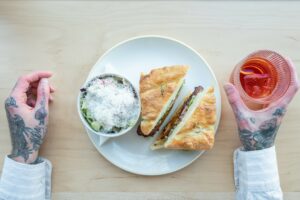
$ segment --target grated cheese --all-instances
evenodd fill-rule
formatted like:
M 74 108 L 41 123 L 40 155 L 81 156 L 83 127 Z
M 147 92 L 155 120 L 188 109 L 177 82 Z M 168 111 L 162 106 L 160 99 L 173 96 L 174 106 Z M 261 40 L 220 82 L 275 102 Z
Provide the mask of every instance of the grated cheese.
M 95 120 L 101 124 L 102 131 L 109 132 L 116 128 L 125 129 L 132 125 L 131 124 L 136 118 L 138 114 L 138 100 L 135 96 L 132 87 L 127 81 L 119 82 L 114 78 L 112 77 L 107 77 L 103 79 L 96 79 L 87 89 L 86 97 L 87 108 L 90 112 L 92 116 Z

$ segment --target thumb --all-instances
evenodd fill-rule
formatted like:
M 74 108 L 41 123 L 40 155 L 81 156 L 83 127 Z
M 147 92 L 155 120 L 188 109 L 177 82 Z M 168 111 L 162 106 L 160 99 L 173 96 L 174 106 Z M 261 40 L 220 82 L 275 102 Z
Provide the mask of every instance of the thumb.
M 48 78 L 43 78 L 41 79 L 40 79 L 37 90 L 37 99 L 35 108 L 38 109 L 42 107 L 44 107 L 45 110 L 48 111 L 48 107 L 50 92 L 50 88 L 48 80 Z
M 239 94 L 239 93 L 235 87 L 235 86 L 230 83 L 227 83 L 223 85 L 225 92 L 227 96 L 227 98 L 234 112 L 235 113 L 243 108 L 247 108 L 246 107 Z

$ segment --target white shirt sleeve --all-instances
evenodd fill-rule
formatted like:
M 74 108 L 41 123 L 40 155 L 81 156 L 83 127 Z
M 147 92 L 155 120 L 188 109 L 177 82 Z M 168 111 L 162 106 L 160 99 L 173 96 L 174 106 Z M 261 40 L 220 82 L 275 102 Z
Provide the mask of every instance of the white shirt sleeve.
M 17 162 L 13 160 L 6 156 L 0 182 L 0 200 L 33 200 L 51 200 L 51 177 L 52 167 L 51 163 L 47 159 L 41 158 L 42 162 L 35 164 L 25 164 Z
M 240 149 L 235 150 L 234 155 L 234 175 L 236 191 L 236 199 L 239 200 L 283 200 L 282 193 L 280 186 L 277 163 L 275 147 L 274 146 L 269 148 L 261 150 L 251 151 L 243 151 Z

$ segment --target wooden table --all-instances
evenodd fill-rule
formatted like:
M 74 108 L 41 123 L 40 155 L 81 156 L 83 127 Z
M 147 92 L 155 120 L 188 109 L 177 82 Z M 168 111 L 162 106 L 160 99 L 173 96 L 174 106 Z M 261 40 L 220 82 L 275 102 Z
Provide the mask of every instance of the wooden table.
M 258 49 L 273 49 L 289 57 L 294 61 L 300 73 L 300 2 L 243 2 L 233 1 L 216 2 L 176 1 L 166 2 L 114 1 L 110 2 L 100 1 L 53 1 L 17 1 L 0 1 L 0 102 L 4 101 L 18 76 L 36 70 L 51 70 L 56 74 L 50 81 L 57 89 L 55 101 L 51 106 L 49 130 L 40 154 L 53 162 L 53 199 L 200 199 L 233 199 L 234 191 L 232 153 L 240 145 L 232 112 L 222 90 L 222 117 L 214 149 L 206 153 L 193 164 L 178 172 L 169 175 L 154 177 L 144 177 L 125 172 L 108 162 L 98 153 L 89 140 L 80 122 L 76 109 L 76 97 L 79 89 L 96 60 L 108 49 L 117 43 L 130 37 L 147 34 L 158 34 L 173 37 L 190 45 L 203 55 L 211 65 L 221 85 L 227 81 L 234 65 L 247 54 Z M 300 136 L 300 98 L 298 94 L 291 104 L 280 129 L 276 142 L 281 185 L 287 199 L 300 199 L 300 150 L 299 146 Z M 10 139 L 4 109 L 0 109 L 0 167 L 3 163 L 3 157 L 11 150 Z

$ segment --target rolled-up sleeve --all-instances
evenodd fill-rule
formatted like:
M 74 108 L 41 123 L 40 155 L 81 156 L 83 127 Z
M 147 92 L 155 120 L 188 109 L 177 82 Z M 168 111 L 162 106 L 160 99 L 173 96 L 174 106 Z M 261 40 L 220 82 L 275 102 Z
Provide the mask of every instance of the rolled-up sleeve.
M 7 200 L 40 200 L 47 200 L 51 199 L 51 178 L 52 166 L 50 162 L 46 159 L 40 158 L 41 162 L 37 164 L 25 164 L 17 162 L 13 160 L 6 156 L 0 182 L 0 200 L 4 199 Z
M 236 199 L 239 200 L 283 200 L 282 193 L 280 186 L 275 148 L 274 146 L 263 150 L 251 151 L 242 151 L 241 149 L 237 149 L 234 153 L 234 175 L 236 191 Z

